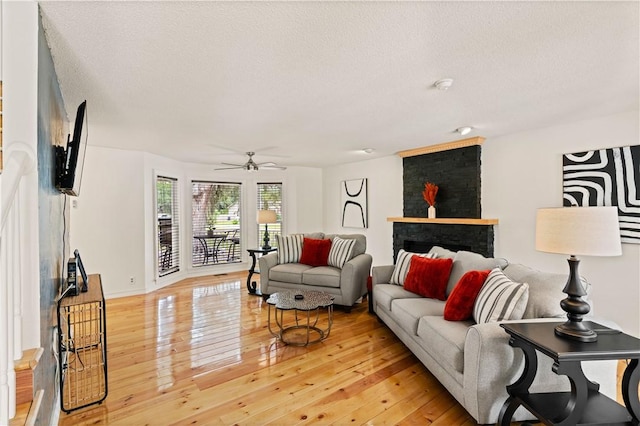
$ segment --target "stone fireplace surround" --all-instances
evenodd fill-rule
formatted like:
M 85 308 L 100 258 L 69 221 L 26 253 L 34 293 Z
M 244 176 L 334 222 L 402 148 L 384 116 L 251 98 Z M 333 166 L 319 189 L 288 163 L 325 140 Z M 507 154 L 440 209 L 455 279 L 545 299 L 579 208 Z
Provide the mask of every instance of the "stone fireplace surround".
M 481 219 L 481 144 L 485 138 L 475 137 L 457 141 L 398 153 L 403 159 L 403 218 L 387 218 L 393 222 L 393 241 L 394 261 L 400 249 L 415 252 L 427 252 L 432 246 L 436 245 L 453 250 L 464 250 L 476 252 L 492 258 L 494 249 L 494 226 L 498 221 L 494 219 Z M 426 182 L 432 182 L 440 186 L 436 199 L 437 219 L 427 219 L 427 205 L 422 196 L 422 191 Z

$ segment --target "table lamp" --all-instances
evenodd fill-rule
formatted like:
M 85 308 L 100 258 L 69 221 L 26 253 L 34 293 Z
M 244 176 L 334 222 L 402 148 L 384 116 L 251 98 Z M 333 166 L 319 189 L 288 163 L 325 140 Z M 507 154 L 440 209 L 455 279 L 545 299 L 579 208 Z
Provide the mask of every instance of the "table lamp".
M 616 207 L 569 207 L 565 208 L 546 208 L 538 209 L 536 221 L 536 250 L 550 253 L 569 254 L 569 277 L 563 292 L 569 296 L 560 302 L 560 306 L 567 314 L 568 321 L 555 327 L 555 334 L 560 337 L 583 342 L 593 342 L 597 340 L 597 334 L 582 323 L 582 317 L 590 311 L 590 305 L 582 299 L 586 294 L 578 272 L 579 260 L 575 255 L 602 256 L 616 256 L 622 254 L 618 216 Z
M 275 211 L 267 210 L 259 210 L 257 214 L 257 220 L 258 224 L 265 224 L 264 243 L 261 249 L 267 250 L 272 248 L 269 244 L 268 223 L 277 223 L 277 215 Z

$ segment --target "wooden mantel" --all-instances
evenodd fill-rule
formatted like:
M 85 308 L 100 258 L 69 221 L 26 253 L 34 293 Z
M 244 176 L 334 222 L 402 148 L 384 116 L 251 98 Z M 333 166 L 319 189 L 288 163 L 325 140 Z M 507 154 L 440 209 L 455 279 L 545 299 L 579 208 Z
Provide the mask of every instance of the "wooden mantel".
M 433 218 L 433 219 L 421 217 L 387 217 L 387 222 L 414 223 L 437 224 L 451 224 L 474 225 L 498 225 L 498 219 L 484 219 L 462 218 Z
M 486 138 L 478 136 L 444 143 L 418 148 L 400 151 L 396 154 L 402 158 L 403 158 L 438 152 L 482 144 L 485 139 Z

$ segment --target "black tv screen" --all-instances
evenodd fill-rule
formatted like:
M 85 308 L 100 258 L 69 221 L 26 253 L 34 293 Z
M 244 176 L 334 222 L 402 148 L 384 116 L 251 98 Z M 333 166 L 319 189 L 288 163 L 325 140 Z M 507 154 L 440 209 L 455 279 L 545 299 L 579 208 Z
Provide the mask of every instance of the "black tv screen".
M 87 126 L 87 121 L 86 100 L 79 105 L 77 111 L 74 125 L 73 138 L 69 134 L 66 150 L 62 147 L 56 147 L 56 187 L 63 193 L 74 196 L 79 196 L 83 169 L 88 131 Z
M 78 249 L 74 249 L 74 256 L 77 262 L 77 264 L 82 280 L 81 291 L 85 293 L 88 289 L 88 277 L 81 259 Z M 75 281 L 78 283 L 79 280 Z M 80 284 L 75 284 L 78 285 Z

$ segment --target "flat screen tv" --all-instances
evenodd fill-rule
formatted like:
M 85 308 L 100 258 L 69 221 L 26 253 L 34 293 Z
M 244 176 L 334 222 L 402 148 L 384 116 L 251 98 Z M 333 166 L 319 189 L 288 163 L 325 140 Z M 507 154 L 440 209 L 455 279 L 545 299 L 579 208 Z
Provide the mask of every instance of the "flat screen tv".
M 74 124 L 73 136 L 68 135 L 66 150 L 64 147 L 56 146 L 56 168 L 55 185 L 58 190 L 63 193 L 74 196 L 79 196 L 83 169 L 88 131 L 87 126 L 87 122 L 86 99 L 78 107 Z

